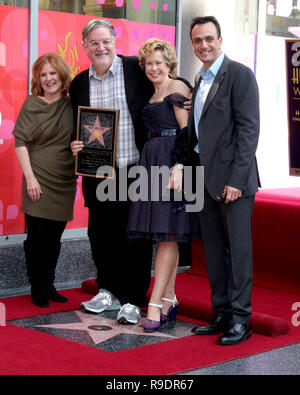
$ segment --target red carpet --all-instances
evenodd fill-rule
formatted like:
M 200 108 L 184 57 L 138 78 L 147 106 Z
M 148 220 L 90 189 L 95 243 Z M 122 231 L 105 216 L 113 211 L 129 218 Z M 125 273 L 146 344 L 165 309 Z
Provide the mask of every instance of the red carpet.
M 272 290 L 260 287 L 254 287 L 252 300 L 253 308 L 253 313 L 251 319 L 251 327 L 254 332 L 267 336 L 277 336 L 286 334 L 289 332 L 291 324 L 291 318 L 294 312 L 292 312 L 292 306 L 295 302 L 300 301 L 300 294 L 290 293 Z M 209 321 L 212 319 L 213 314 L 210 301 L 210 289 L 208 279 L 202 276 L 187 274 L 178 274 L 176 284 L 176 292 L 177 296 L 180 301 L 179 309 L 179 313 L 186 317 Z M 94 280 L 90 280 L 83 283 L 83 288 L 86 292 L 97 293 L 97 286 Z
M 300 342 L 300 328 L 292 327 L 287 335 L 272 337 L 255 334 L 246 342 L 240 346 L 223 347 L 215 344 L 216 336 L 209 337 L 193 336 L 142 347 L 134 349 L 112 353 L 85 346 L 46 334 L 18 327 L 9 324 L 5 327 L 0 327 L 0 374 L 39 375 L 146 375 L 173 374 L 220 363 Z M 7 320 L 42 314 L 40 310 L 31 304 L 29 295 L 0 300 L 7 307 Z M 42 313 L 78 309 L 81 301 L 90 297 L 79 289 L 62 291 L 71 301 L 66 305 L 55 304 L 49 309 L 43 309 Z M 190 321 L 197 323 L 200 321 L 194 319 L 181 317 Z M 289 300 L 289 304 L 293 300 L 292 295 Z
M 30 295 L 11 297 L 0 300 L 0 302 L 4 303 L 6 307 L 6 320 L 9 321 L 24 318 L 59 312 L 64 311 L 68 311 L 75 310 L 79 309 L 82 301 L 89 300 L 91 296 L 82 292 L 81 288 L 77 289 L 73 289 L 61 291 L 68 299 L 68 303 L 57 303 L 51 302 L 49 308 L 40 308 L 36 306 L 32 303 Z
M 300 223 L 300 187 L 292 190 L 258 192 L 256 199 L 253 218 L 254 269 L 253 310 L 251 324 L 255 333 L 243 345 L 222 347 L 215 344 L 217 336 L 208 337 L 192 336 L 114 353 L 98 350 L 46 334 L 10 325 L 0 328 L 0 374 L 21 374 L 88 375 L 92 374 L 111 375 L 147 375 L 174 374 L 220 363 L 300 342 L 300 326 L 292 326 L 292 318 L 295 313 L 291 308 L 296 302 L 300 303 L 300 261 L 299 257 Z M 177 275 L 176 291 L 180 304 L 179 312 L 185 320 L 197 323 L 201 320 L 209 320 L 212 314 L 210 304 L 210 290 L 206 275 L 205 258 L 199 241 L 193 244 L 193 264 L 189 273 Z M 91 297 L 79 289 L 62 292 L 70 299 L 66 305 L 52 304 L 50 309 L 40 309 L 32 305 L 29 295 L 0 300 L 6 307 L 8 320 L 61 311 L 78 309 L 82 301 Z M 83 283 L 83 288 L 93 293 L 97 292 L 94 280 Z M 296 324 L 300 323 L 298 315 Z
M 291 189 L 263 190 L 257 193 L 254 208 L 252 227 L 253 238 L 254 282 L 252 302 L 253 306 L 253 312 L 251 323 L 253 331 L 262 335 L 274 336 L 286 334 L 290 330 L 293 303 L 300 302 L 300 256 L 299 252 L 300 230 L 300 187 Z M 180 302 L 180 313 L 186 316 L 206 320 L 210 320 L 212 316 L 210 297 L 210 290 L 207 277 L 205 258 L 201 241 L 193 241 L 193 263 L 189 273 L 177 275 L 176 292 Z M 83 291 L 97 293 L 97 284 L 91 280 L 83 283 Z

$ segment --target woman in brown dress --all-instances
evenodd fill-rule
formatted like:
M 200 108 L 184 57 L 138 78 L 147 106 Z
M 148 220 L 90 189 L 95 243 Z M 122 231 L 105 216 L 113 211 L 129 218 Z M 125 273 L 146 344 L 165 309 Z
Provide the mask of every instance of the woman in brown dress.
M 67 95 L 71 80 L 70 71 L 63 59 L 57 53 L 49 53 L 40 57 L 34 64 L 31 91 L 32 95 L 26 98 L 17 119 L 14 130 L 16 153 L 23 172 L 22 197 L 22 204 L 21 211 L 25 213 L 27 233 L 27 238 L 24 242 L 24 247 L 28 277 L 31 285 L 31 292 L 33 303 L 41 307 L 49 307 L 49 299 L 58 302 L 67 302 L 66 298 L 58 293 L 54 287 L 55 271 L 61 247 L 61 237 L 68 221 L 73 220 L 73 208 L 76 191 L 76 178 L 74 172 L 74 162 L 70 146 L 74 129 L 72 108 Z

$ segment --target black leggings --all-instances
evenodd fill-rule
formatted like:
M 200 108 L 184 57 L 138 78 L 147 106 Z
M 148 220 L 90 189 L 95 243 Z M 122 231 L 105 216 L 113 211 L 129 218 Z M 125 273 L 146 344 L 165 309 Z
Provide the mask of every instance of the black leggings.
M 55 246 L 60 243 L 61 237 L 63 233 L 66 226 L 67 222 L 58 221 L 30 216 L 30 215 L 26 214 L 25 216 L 27 233 L 27 240 L 31 242 L 41 243 L 44 245 L 48 245 L 50 249 L 51 246 Z
M 62 234 L 66 226 L 67 222 L 57 221 L 42 218 L 34 217 L 26 214 L 25 218 L 26 222 L 27 238 L 24 242 L 24 247 L 28 277 L 31 285 L 44 284 L 53 284 L 55 277 L 55 271 L 60 251 L 61 246 L 60 242 Z

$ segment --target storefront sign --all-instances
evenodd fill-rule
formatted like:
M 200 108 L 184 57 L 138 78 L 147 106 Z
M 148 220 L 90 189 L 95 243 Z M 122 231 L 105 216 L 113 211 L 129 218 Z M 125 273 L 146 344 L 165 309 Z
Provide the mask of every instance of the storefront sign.
M 287 74 L 287 93 L 288 115 L 289 139 L 290 175 L 300 176 L 300 42 L 299 38 L 294 40 L 286 40 L 286 52 Z

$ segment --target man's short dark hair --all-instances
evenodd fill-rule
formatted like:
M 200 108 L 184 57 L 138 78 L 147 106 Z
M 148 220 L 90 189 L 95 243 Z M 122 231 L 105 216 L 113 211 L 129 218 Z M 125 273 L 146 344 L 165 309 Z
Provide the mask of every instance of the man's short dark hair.
M 221 28 L 219 23 L 215 17 L 213 16 L 207 16 L 203 17 L 196 17 L 192 19 L 190 29 L 190 37 L 192 37 L 192 31 L 195 26 L 199 24 L 205 24 L 211 22 L 215 25 L 216 29 L 217 29 L 218 39 L 221 37 Z

